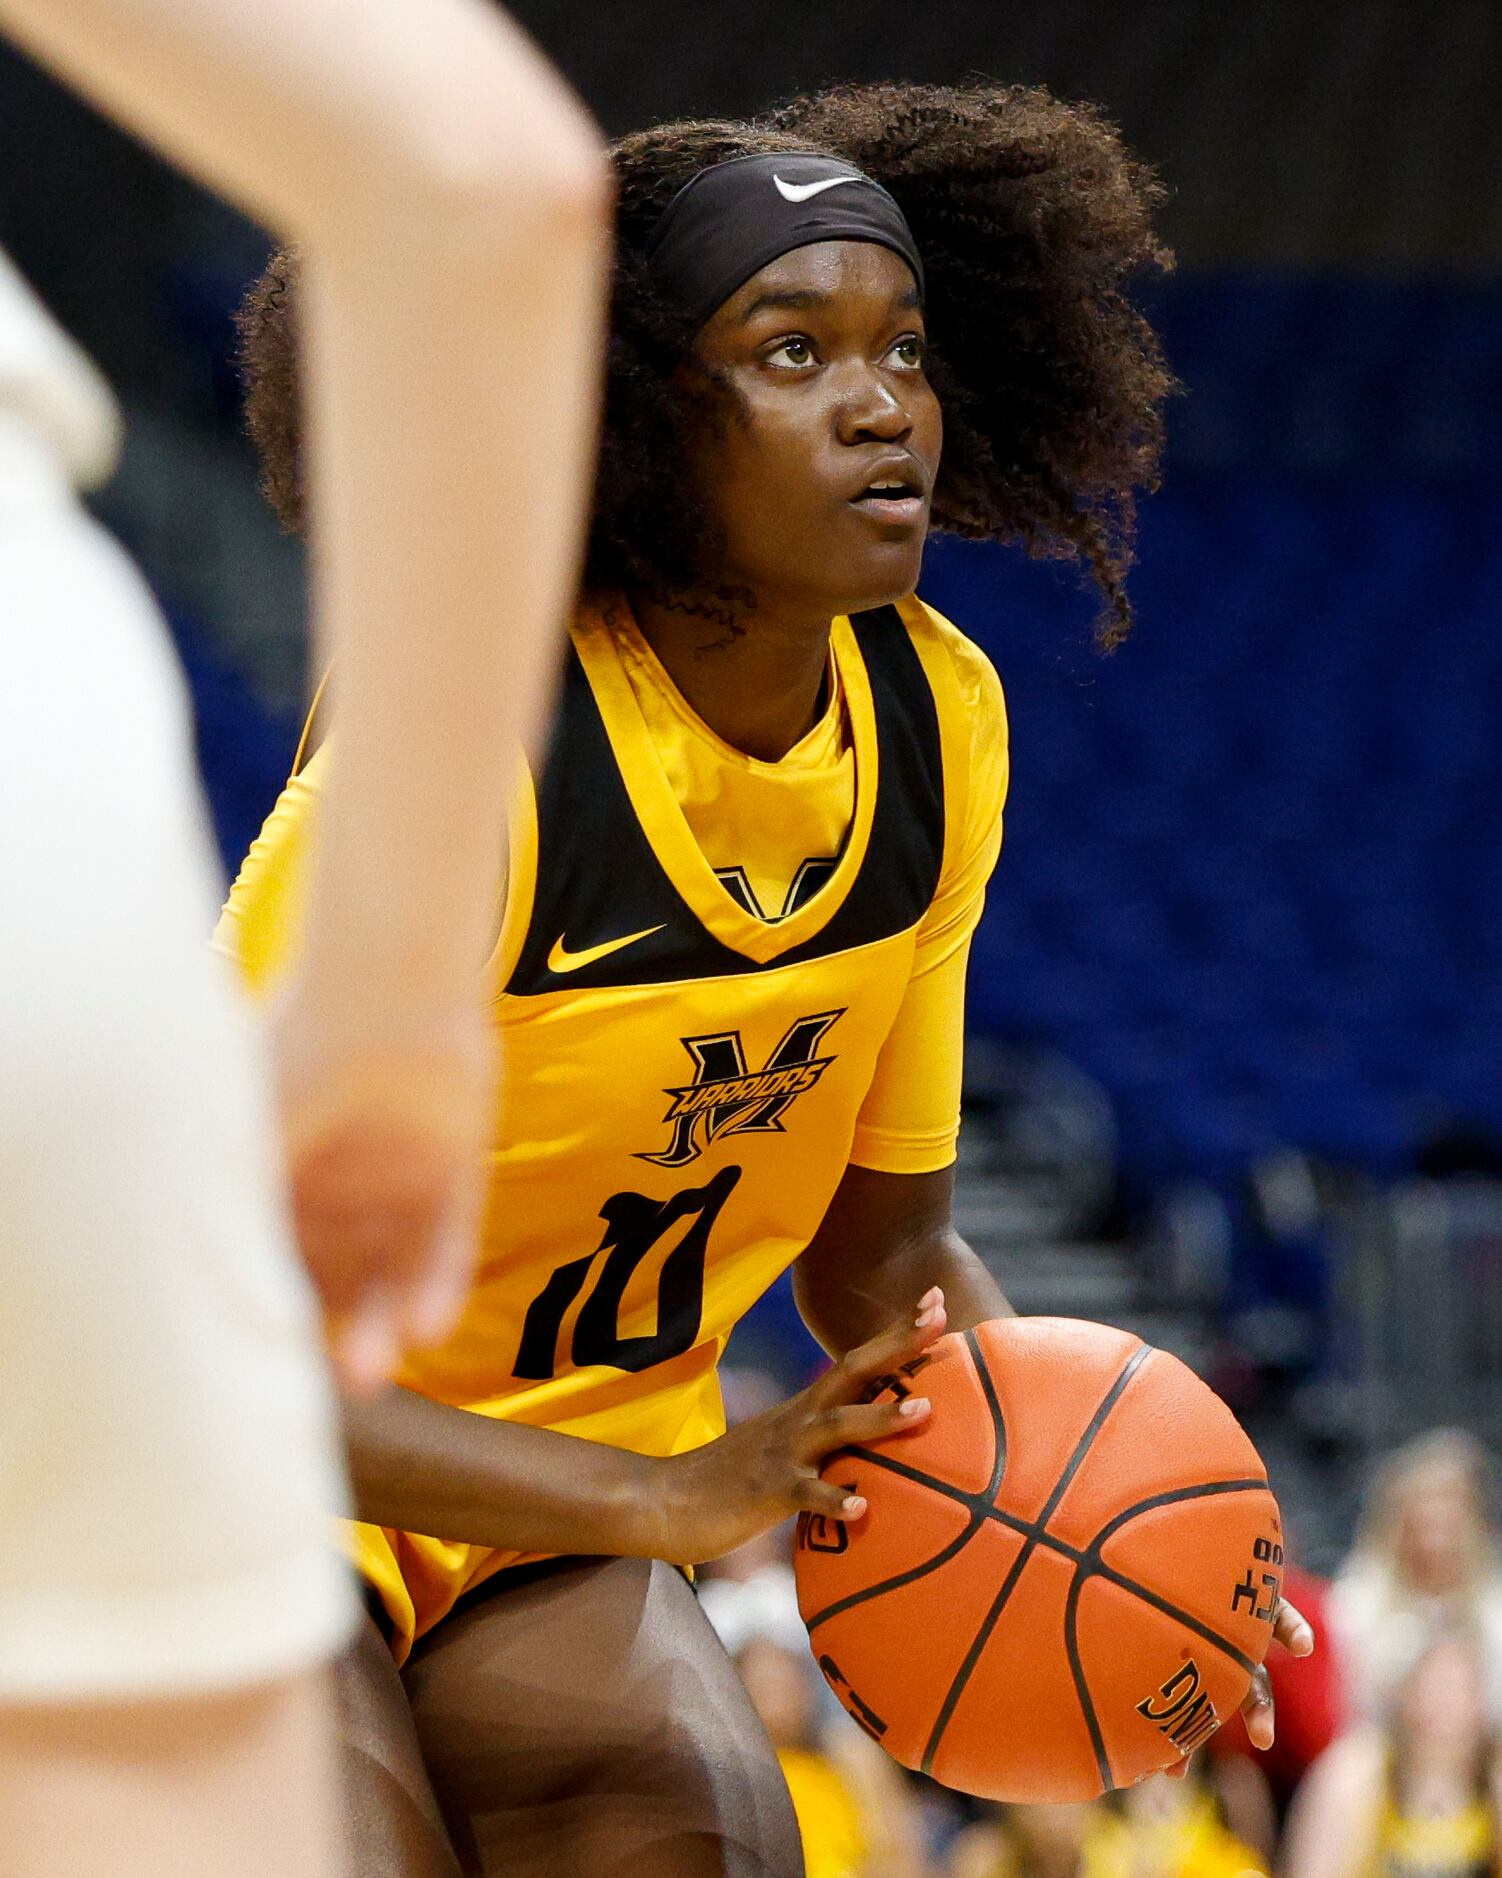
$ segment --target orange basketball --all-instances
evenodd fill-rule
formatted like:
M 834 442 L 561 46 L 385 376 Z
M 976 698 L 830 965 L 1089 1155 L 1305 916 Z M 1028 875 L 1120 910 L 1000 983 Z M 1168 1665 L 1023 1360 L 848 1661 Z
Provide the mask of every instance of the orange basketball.
M 1082 1801 L 1133 1783 L 1199 1747 L 1239 1706 L 1270 1641 L 1283 1561 L 1281 1518 L 1258 1453 L 1224 1404 L 1182 1362 L 1125 1332 L 1080 1320 L 1021 1318 L 948 1336 L 881 1391 L 926 1394 L 934 1410 L 921 1426 L 829 1458 L 823 1475 L 868 1498 L 866 1515 L 844 1526 L 804 1514 L 795 1551 L 800 1608 L 820 1668 L 848 1712 L 901 1763 L 972 1795 L 1016 1802 Z

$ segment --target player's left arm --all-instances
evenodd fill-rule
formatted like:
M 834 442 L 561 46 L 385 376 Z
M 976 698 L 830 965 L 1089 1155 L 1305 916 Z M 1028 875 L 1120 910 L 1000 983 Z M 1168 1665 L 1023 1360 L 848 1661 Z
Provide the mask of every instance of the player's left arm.
M 950 1329 L 962 1330 L 991 1319 L 1014 1314 L 997 1281 L 955 1228 L 952 1216 L 953 1164 L 935 1172 L 897 1173 L 853 1165 L 847 1169 L 816 1236 L 793 1269 L 794 1294 L 805 1323 L 824 1348 L 837 1358 L 869 1337 L 869 1327 L 892 1321 L 891 1300 L 911 1294 L 903 1289 L 922 1273 L 920 1292 L 935 1283 L 945 1290 Z
M 1006 715 L 999 680 L 972 647 L 963 656 L 962 688 L 971 721 L 970 753 L 958 833 L 932 906 L 918 931 L 912 974 L 858 1119 L 849 1165 L 814 1237 L 793 1269 L 794 1296 L 812 1335 L 837 1359 L 894 1319 L 903 1301 L 934 1285 L 943 1286 L 951 1329 L 962 1330 L 1013 1312 L 997 1280 L 958 1233 L 951 1214 L 959 1127 L 964 1037 L 964 995 L 970 946 L 999 853 L 1009 773 Z M 1257 1670 L 1243 1708 L 1253 1745 L 1266 1748 L 1274 1737 L 1274 1707 L 1265 1672 Z M 1314 1648 L 1313 1630 L 1299 1612 L 1284 1601 L 1276 1622 L 1275 1638 L 1297 1656 Z
M 857 1122 L 848 1167 L 817 1233 L 794 1269 L 795 1296 L 812 1333 L 836 1356 L 864 1340 L 869 1326 L 890 1322 L 889 1299 L 920 1294 L 930 1283 L 943 1285 L 951 1328 L 963 1329 L 1012 1311 L 995 1279 L 954 1228 L 952 1202 L 963 1067 L 965 986 L 970 947 L 1000 850 L 1009 772 L 1007 716 L 1000 681 L 985 656 L 930 612 L 944 656 L 937 691 L 945 758 L 946 853 L 933 900 L 917 930 L 908 985 L 883 1044 Z M 912 1273 L 927 1275 L 917 1293 L 903 1290 Z

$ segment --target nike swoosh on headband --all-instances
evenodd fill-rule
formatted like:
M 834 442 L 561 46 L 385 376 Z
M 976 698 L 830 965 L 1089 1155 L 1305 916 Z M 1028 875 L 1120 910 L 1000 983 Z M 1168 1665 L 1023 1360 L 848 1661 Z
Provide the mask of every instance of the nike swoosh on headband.
M 774 173 L 773 179 L 775 186 L 784 199 L 792 203 L 801 203 L 830 188 L 863 180 L 855 176 L 838 176 L 819 180 L 803 185 L 792 184 Z
M 619 950 L 662 930 L 660 925 L 577 951 L 570 951 L 565 944 L 564 938 L 561 934 L 550 951 L 547 962 L 548 970 L 555 975 L 563 975 L 598 961 Z
M 797 247 L 831 241 L 864 241 L 886 247 L 909 265 L 922 296 L 924 281 L 922 261 L 900 206 L 883 186 L 844 161 L 812 153 L 786 152 L 734 156 L 697 172 L 676 192 L 646 236 L 643 251 L 657 291 L 696 333 L 752 275 Z M 822 195 L 842 182 L 852 185 L 841 194 Z

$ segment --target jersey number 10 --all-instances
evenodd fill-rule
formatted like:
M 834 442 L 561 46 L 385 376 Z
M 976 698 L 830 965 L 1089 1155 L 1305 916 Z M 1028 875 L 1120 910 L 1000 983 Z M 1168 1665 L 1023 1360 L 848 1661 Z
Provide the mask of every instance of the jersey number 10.
M 742 1175 L 740 1166 L 726 1166 L 702 1187 L 684 1190 L 662 1202 L 629 1190 L 611 1196 L 599 1210 L 607 1228 L 597 1251 L 556 1268 L 527 1310 L 512 1376 L 526 1380 L 548 1380 L 556 1374 L 558 1341 L 564 1317 L 594 1271 L 594 1284 L 578 1313 L 570 1346 L 573 1367 L 605 1365 L 637 1373 L 674 1358 L 694 1346 L 702 1320 L 705 1265 L 709 1239 L 721 1209 Z M 647 1254 L 683 1219 L 692 1222 L 664 1260 L 659 1274 L 655 1333 L 622 1337 L 618 1317 L 627 1286 Z

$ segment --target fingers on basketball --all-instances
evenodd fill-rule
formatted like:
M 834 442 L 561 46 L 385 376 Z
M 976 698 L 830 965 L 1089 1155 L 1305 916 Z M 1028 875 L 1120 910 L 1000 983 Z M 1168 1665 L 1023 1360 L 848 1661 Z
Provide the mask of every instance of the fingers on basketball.
M 1285 1599 L 1280 1598 L 1275 1623 L 1275 1637 L 1278 1643 L 1296 1657 L 1312 1655 L 1316 1647 L 1316 1637 L 1312 1626 L 1299 1610 Z
M 917 1424 L 931 1410 L 927 1398 L 909 1396 L 899 1401 L 868 1404 L 848 1404 L 819 1411 L 810 1417 L 801 1431 L 801 1459 L 816 1463 L 839 1449 L 880 1439 Z
M 1257 1748 L 1264 1750 L 1272 1746 L 1275 1734 L 1275 1707 L 1265 1667 L 1258 1667 L 1253 1671 L 1248 1692 L 1242 1704 L 1242 1711 L 1249 1737 Z
M 791 1496 L 792 1510 L 838 1521 L 859 1518 L 867 1510 L 864 1497 L 852 1494 L 850 1487 L 835 1481 L 826 1481 L 810 1470 L 796 1477 Z
M 942 1290 L 934 1286 L 920 1302 L 914 1321 L 900 1321 L 845 1355 L 814 1387 L 820 1406 L 834 1406 L 855 1401 L 879 1381 L 919 1355 L 946 1333 L 947 1321 Z

